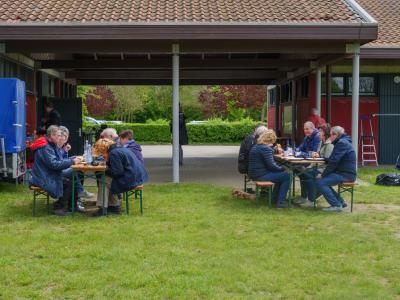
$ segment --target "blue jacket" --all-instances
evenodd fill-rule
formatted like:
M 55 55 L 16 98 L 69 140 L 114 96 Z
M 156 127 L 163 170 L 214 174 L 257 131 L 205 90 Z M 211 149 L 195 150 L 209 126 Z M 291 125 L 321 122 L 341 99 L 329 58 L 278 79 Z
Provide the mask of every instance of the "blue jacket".
M 346 135 L 342 135 L 341 137 L 337 139 L 333 142 L 334 146 L 332 153 L 330 157 L 326 159 L 327 166 L 326 167 L 322 174 L 322 178 L 332 173 L 336 173 L 344 176 L 350 181 L 354 181 L 356 178 L 356 155 L 352 145 L 350 137 Z
M 268 173 L 275 172 L 281 172 L 285 170 L 282 166 L 277 165 L 273 157 L 274 153 L 274 149 L 266 145 L 260 144 L 256 144 L 251 148 L 249 156 L 249 162 L 248 173 L 251 179 L 256 180 L 261 177 Z
M 64 159 L 62 158 L 59 150 L 55 144 L 43 138 L 41 138 L 42 143 L 36 148 L 34 144 L 32 145 L 34 150 L 34 163 L 32 171 L 32 177 L 30 181 L 30 185 L 40 187 L 48 192 L 51 197 L 57 199 L 63 197 L 63 179 L 62 170 L 69 168 L 73 163 L 72 159 Z
M 298 148 L 298 150 L 303 153 L 302 154 L 303 156 L 308 154 L 309 151 L 318 152 L 318 151 L 321 141 L 319 133 L 320 132 L 316 129 L 315 128 L 311 136 L 309 137 L 305 136 L 303 142 Z
M 132 151 L 140 162 L 143 163 L 144 163 L 142 152 L 142 147 L 133 140 L 129 140 L 124 146 L 126 148 Z
M 143 165 L 129 149 L 112 145 L 109 150 L 109 159 L 107 163 L 107 167 L 106 174 L 112 178 L 111 191 L 114 194 L 118 194 L 129 191 L 135 187 L 143 184 L 148 181 L 148 175 Z

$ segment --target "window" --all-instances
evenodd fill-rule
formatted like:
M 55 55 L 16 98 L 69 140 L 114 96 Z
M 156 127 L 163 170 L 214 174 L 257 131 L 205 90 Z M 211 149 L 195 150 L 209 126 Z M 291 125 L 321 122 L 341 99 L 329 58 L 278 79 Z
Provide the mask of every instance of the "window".
M 290 102 L 292 97 L 292 92 L 291 87 L 292 87 L 291 83 L 288 83 L 281 86 L 281 102 L 284 103 Z
M 283 134 L 286 135 L 291 135 L 292 133 L 292 125 L 293 127 L 292 120 L 292 106 L 290 105 L 286 105 L 285 107 L 284 105 L 282 120 Z
M 309 83 L 308 76 L 306 76 L 302 78 L 297 82 L 298 87 L 297 88 L 297 96 L 298 94 L 300 98 L 308 98 L 309 94 Z
M 269 90 L 268 89 L 269 105 L 272 106 L 276 105 L 276 88 L 274 88 Z
M 332 76 L 331 85 L 331 91 L 332 95 L 345 95 L 345 76 L 338 76 L 334 75 L 336 76 Z M 324 96 L 326 93 L 326 91 L 325 76 L 322 76 L 321 81 L 321 92 Z
M 375 95 L 376 93 L 376 81 L 374 76 L 360 76 L 360 80 L 359 91 L 360 95 Z M 348 94 L 351 95 L 352 93 L 352 77 L 348 77 Z

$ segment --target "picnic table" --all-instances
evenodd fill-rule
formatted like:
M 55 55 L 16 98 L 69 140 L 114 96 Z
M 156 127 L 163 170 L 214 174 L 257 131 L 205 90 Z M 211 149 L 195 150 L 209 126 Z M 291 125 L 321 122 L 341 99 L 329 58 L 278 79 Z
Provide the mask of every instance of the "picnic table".
M 102 175 L 101 176 L 101 182 L 99 188 L 101 187 L 102 189 L 103 196 L 102 211 L 103 215 L 107 215 L 107 209 L 104 205 L 104 200 L 106 196 L 105 193 L 105 177 L 106 165 L 100 165 L 96 166 L 85 164 L 75 164 L 77 165 L 72 165 L 73 174 L 72 179 L 72 196 L 71 213 L 73 214 L 75 211 L 75 181 L 77 177 L 77 172 L 81 172 L 83 179 L 87 178 L 91 178 L 96 180 L 96 182 L 98 178 L 98 174 Z
M 295 178 L 296 174 L 299 176 L 303 174 L 310 169 L 305 168 L 311 164 L 313 164 L 313 169 L 317 169 L 319 165 L 324 165 L 326 161 L 322 158 L 301 158 L 292 156 L 274 155 L 275 160 L 284 166 L 289 170 L 290 181 L 289 182 L 289 194 L 288 198 L 289 206 L 290 207 L 292 199 L 294 199 L 295 195 Z M 315 199 L 311 199 L 313 200 L 315 207 Z

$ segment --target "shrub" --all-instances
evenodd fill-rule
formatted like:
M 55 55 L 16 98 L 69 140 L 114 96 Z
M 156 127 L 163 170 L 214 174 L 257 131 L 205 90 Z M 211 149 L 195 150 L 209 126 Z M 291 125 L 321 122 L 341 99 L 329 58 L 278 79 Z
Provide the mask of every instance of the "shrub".
M 252 131 L 256 123 L 248 118 L 237 122 L 229 122 L 218 119 L 214 119 L 202 124 L 187 124 L 187 128 L 189 139 L 189 143 L 198 144 L 240 143 L 244 137 Z M 149 120 L 148 123 L 136 123 L 110 124 L 110 127 L 114 128 L 119 132 L 129 129 L 133 131 L 135 139 L 140 142 L 169 143 L 171 142 L 170 126 L 168 120 L 157 120 L 155 121 Z M 84 128 L 84 132 L 92 132 L 98 129 L 98 126 L 91 125 Z

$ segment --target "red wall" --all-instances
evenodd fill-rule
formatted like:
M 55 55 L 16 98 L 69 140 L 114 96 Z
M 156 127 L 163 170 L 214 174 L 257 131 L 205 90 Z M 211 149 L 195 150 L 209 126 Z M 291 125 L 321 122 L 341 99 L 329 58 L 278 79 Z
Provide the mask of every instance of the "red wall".
M 268 113 L 267 118 L 268 128 L 272 128 L 272 129 L 276 130 L 275 125 L 275 113 L 276 109 L 275 106 L 272 106 L 268 107 Z
M 26 122 L 27 126 L 26 127 L 26 131 L 27 135 L 31 135 L 36 128 L 36 98 L 34 95 L 27 93 L 26 98 Z

